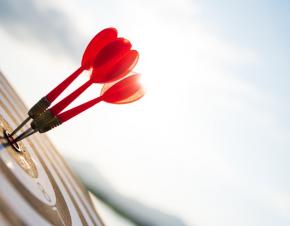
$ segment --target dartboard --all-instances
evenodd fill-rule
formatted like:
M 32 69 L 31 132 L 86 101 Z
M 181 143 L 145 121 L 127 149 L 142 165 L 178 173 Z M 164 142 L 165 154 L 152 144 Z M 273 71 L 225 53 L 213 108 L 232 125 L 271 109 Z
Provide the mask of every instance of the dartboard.
M 27 117 L 27 109 L 19 97 L 4 76 L 0 73 L 0 133 L 1 138 L 0 153 L 0 225 L 11 225 L 16 226 L 20 225 L 37 226 L 55 225 L 60 226 L 104 225 L 101 220 L 94 207 L 87 191 L 80 181 L 72 171 L 47 137 L 42 134 L 35 135 L 21 141 L 12 145 L 7 145 L 7 140 L 9 135 L 12 131 L 21 121 Z

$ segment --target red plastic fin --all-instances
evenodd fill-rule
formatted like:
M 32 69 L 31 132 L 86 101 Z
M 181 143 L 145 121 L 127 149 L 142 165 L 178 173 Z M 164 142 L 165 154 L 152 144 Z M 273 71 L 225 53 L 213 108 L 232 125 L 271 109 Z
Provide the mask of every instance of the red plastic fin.
M 86 48 L 83 55 L 82 60 L 82 66 L 86 69 L 88 69 L 93 66 L 92 65 L 95 58 L 101 49 L 109 43 L 116 39 L 117 39 L 117 30 L 114 28 L 106 28 L 97 34 L 90 42 Z

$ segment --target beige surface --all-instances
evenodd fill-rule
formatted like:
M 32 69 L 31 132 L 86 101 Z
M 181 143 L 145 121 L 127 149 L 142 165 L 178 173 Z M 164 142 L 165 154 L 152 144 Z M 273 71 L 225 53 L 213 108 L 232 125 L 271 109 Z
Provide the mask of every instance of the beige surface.
M 9 146 L 0 145 L 0 225 L 5 225 L 10 224 L 15 226 L 20 225 L 42 226 L 49 225 L 103 225 L 91 202 L 87 192 L 84 187 L 70 169 L 46 136 L 42 134 L 36 134 L 31 137 L 23 141 L 19 144 L 23 152 L 19 153 Z M 10 131 L 18 125 L 26 116 L 27 109 L 2 74 L 0 72 L 0 132 L 2 137 L 4 130 Z M 2 138 L 0 143 L 5 144 L 6 140 Z

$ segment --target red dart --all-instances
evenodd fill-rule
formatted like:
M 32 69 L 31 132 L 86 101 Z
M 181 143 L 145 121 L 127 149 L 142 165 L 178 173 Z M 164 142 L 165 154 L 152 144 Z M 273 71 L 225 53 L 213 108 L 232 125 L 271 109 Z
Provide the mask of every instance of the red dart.
M 134 68 L 138 61 L 139 56 L 138 51 L 134 50 L 130 50 L 129 52 L 125 54 L 122 58 L 117 61 L 110 64 L 106 64 L 100 67 L 94 68 L 92 74 L 91 79 L 96 83 L 110 83 L 119 80 L 125 76 L 127 74 Z
M 39 100 L 28 112 L 28 117 L 11 133 L 11 137 L 18 132 L 30 119 L 30 118 L 34 119 L 43 113 L 50 105 L 69 85 L 80 75 L 83 70 L 87 70 L 91 68 L 95 58 L 99 51 L 106 45 L 113 40 L 117 39 L 117 30 L 114 28 L 107 28 L 98 33 L 90 42 L 86 48 L 83 55 L 81 66 L 73 73 L 57 86 L 52 90 L 44 97 Z
M 21 140 L 31 135 L 36 132 L 44 133 L 61 124 L 67 121 L 77 115 L 90 108 L 99 102 L 104 101 L 108 103 L 117 104 L 121 104 L 130 103 L 136 101 L 144 96 L 144 91 L 139 81 L 141 75 L 137 74 L 133 74 L 117 82 L 112 84 L 108 84 L 104 85 L 100 96 L 85 103 L 71 109 L 60 114 L 56 116 L 51 114 L 50 111 L 46 111 L 39 117 L 33 120 L 31 124 L 31 128 L 28 129 L 15 139 L 18 141 Z
M 81 64 L 85 69 L 88 69 L 93 66 L 92 65 L 95 58 L 99 51 L 110 42 L 116 39 L 117 39 L 117 30 L 114 28 L 107 28 L 98 33 L 90 42 L 84 52 Z
M 87 70 L 91 68 L 93 64 L 95 58 L 102 48 L 117 38 L 117 30 L 114 28 L 107 28 L 98 33 L 91 41 L 88 45 L 84 52 L 80 68 L 79 68 L 72 74 L 46 95 L 47 100 L 51 103 L 52 102 L 74 81 L 83 70 Z
M 113 104 L 125 104 L 130 103 L 136 101 L 142 97 L 144 96 L 145 92 L 140 82 L 140 74 L 134 74 L 129 76 L 114 84 L 105 84 L 102 89 L 101 94 L 103 101 Z
M 99 70 L 93 70 L 90 80 L 85 83 L 65 98 L 48 110 L 54 115 L 56 115 L 66 108 L 68 105 L 80 95 L 89 87 L 94 83 L 107 82 L 114 81 L 123 77 L 130 72 L 137 63 L 139 54 L 136 50 L 130 50 L 131 44 L 127 40 L 123 39 L 119 39 L 114 41 L 104 48 L 100 53 L 101 56 L 106 56 L 108 52 L 112 54 L 112 58 L 107 58 L 107 61 L 101 60 L 103 64 L 98 67 L 103 69 Z M 112 46 L 116 47 L 115 49 L 107 48 Z M 115 44 L 118 43 L 118 45 Z
M 68 120 L 86 110 L 90 108 L 101 101 L 104 101 L 108 103 L 115 104 L 121 104 L 130 103 L 138 100 L 143 97 L 145 93 L 139 81 L 140 79 L 140 74 L 135 74 L 127 77 L 113 84 L 108 85 L 104 85 L 100 96 L 96 98 L 78 106 L 60 114 L 57 117 L 61 124 Z
M 130 103 L 136 101 L 142 97 L 143 97 L 144 93 L 145 93 L 143 88 L 141 89 L 137 89 L 137 91 L 132 95 L 131 95 L 127 98 L 119 100 L 120 101 L 116 100 L 115 99 L 114 104 L 125 104 Z M 102 95 L 110 88 L 115 84 L 113 83 L 109 83 L 111 84 L 104 84 L 102 89 L 101 91 L 101 95 Z M 107 99 L 107 102 L 109 102 L 109 99 Z M 139 81 L 139 78 L 138 79 Z

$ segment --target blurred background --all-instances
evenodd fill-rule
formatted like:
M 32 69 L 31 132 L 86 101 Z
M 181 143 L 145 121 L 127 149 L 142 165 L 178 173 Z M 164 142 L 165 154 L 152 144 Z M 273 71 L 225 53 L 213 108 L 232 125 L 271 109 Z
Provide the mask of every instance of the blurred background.
M 29 107 L 79 66 L 83 51 L 90 40 L 101 29 L 112 26 L 118 28 L 120 36 L 128 38 L 140 53 L 140 60 L 135 70 L 142 74 L 147 93 L 143 99 L 130 105 L 118 106 L 102 103 L 49 133 L 50 138 L 96 196 L 96 206 L 107 225 L 222 226 L 290 226 L 290 220 L 290 123 L 289 119 L 290 109 L 289 101 L 290 95 L 290 1 L 249 0 L 222 1 L 204 0 L 125 0 L 121 1 L 113 0 L 0 0 L 0 69 L 12 84 Z M 73 106 L 98 95 L 99 87 L 94 85 Z M 72 90 L 89 77 L 85 74 L 68 90 Z

